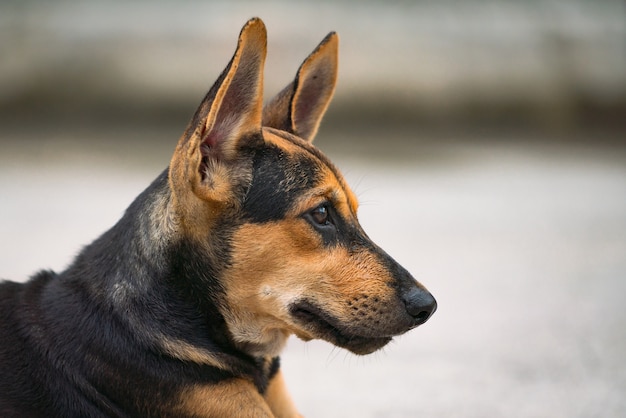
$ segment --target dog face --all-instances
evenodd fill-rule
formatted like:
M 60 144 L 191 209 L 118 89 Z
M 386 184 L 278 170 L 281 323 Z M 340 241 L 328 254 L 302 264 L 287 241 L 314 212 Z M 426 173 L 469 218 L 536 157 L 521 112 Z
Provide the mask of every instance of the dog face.
M 225 297 L 219 307 L 233 340 L 238 347 L 255 356 L 273 356 L 279 353 L 289 335 L 294 334 L 305 340 L 320 338 L 358 354 L 370 353 L 384 346 L 394 337 L 424 323 L 436 309 L 436 301 L 411 275 L 369 239 L 359 224 L 357 216 L 358 201 L 337 168 L 311 143 L 334 90 L 337 71 L 337 35 L 330 33 L 301 66 L 294 81 L 262 109 L 262 74 L 266 45 L 265 28 L 260 20 L 252 19 L 242 30 L 234 57 L 204 100 L 178 145 L 170 166 L 170 180 L 177 222 L 186 237 L 202 248 L 207 259 L 228 253 L 218 278 Z M 214 234 L 219 225 L 228 237 L 217 240 Z
M 264 151 L 255 159 L 252 186 L 243 207 L 245 221 L 233 234 L 232 266 L 227 270 L 225 281 L 229 306 L 227 318 L 235 338 L 252 350 L 282 343 L 281 335 L 292 332 L 304 339 L 321 338 L 358 354 L 366 354 L 384 346 L 391 338 L 425 322 L 434 309 L 433 301 L 408 273 L 372 242 L 360 227 L 357 217 L 357 200 L 339 173 L 327 159 L 307 142 L 279 131 L 264 129 Z

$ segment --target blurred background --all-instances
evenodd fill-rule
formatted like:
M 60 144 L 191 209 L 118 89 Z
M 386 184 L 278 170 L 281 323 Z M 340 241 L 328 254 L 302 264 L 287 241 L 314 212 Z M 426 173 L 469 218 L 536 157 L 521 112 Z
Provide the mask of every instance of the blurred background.
M 304 416 L 312 417 L 618 417 L 626 415 L 626 163 L 626 3 L 620 0 L 487 1 L 225 1 L 3 1 L 0 5 L 0 277 L 23 281 L 39 268 L 63 269 L 79 249 L 113 224 L 129 204 L 167 164 L 177 140 L 204 94 L 231 58 L 241 26 L 251 16 L 260 16 L 268 27 L 267 98 L 291 81 L 300 63 L 330 30 L 340 35 L 340 73 L 336 95 L 315 143 L 339 165 L 361 200 L 360 219 L 369 235 L 406 267 L 438 297 L 439 310 L 429 322 L 369 357 L 357 357 L 322 342 L 290 341 L 283 360 L 288 384 Z

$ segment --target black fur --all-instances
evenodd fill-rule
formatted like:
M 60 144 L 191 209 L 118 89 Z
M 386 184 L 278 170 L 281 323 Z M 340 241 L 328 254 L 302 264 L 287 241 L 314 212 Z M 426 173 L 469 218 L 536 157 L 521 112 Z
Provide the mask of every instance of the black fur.
M 278 359 L 266 365 L 266 360 L 254 358 L 236 349 L 228 337 L 224 320 L 218 309 L 223 290 L 216 278 L 229 261 L 228 238 L 232 225 L 226 223 L 213 233 L 221 237 L 220 250 L 211 259 L 192 242 L 179 239 L 146 246 L 149 213 L 156 201 L 170 198 L 166 170 L 131 205 L 118 223 L 82 251 L 71 266 L 63 273 L 41 272 L 26 283 L 3 282 L 0 286 L 0 334 L 5 339 L 0 346 L 0 417 L 62 417 L 163 416 L 172 405 L 167 405 L 168 396 L 188 384 L 217 382 L 233 376 L 244 376 L 253 381 L 261 394 L 265 391 L 269 380 L 278 370 Z M 176 358 L 157 344 L 164 338 L 186 342 L 215 354 L 226 368 L 196 364 Z
M 244 377 L 253 382 L 262 395 L 279 368 L 279 359 L 254 358 L 237 348 L 231 340 L 221 310 L 224 290 L 218 279 L 231 262 L 230 239 L 232 233 L 242 222 L 268 222 L 282 219 L 297 195 L 321 182 L 321 165 L 334 169 L 332 165 L 305 142 L 284 134 L 305 152 L 291 155 L 274 145 L 251 141 L 240 152 L 251 160 L 252 178 L 248 186 L 240 185 L 235 192 L 244 201 L 240 211 L 230 208 L 207 234 L 204 244 L 212 246 L 210 251 L 187 238 L 158 231 L 156 242 L 150 216 L 171 199 L 167 169 L 133 202 L 116 225 L 82 250 L 68 269 L 60 273 L 41 272 L 26 283 L 0 283 L 0 333 L 5 339 L 0 346 L 0 417 L 54 417 L 167 416 L 174 406 L 169 395 L 196 383 L 214 383 L 233 377 Z M 376 255 L 397 279 L 395 283 L 399 296 L 414 284 L 413 277 L 368 239 L 358 224 L 345 220 L 328 201 L 329 224 L 321 227 L 302 214 L 320 234 L 326 246 L 340 245 L 355 252 L 364 250 Z M 222 367 L 191 362 L 176 356 L 163 347 L 162 341 L 177 341 L 213 354 Z M 335 331 L 337 342 L 341 344 L 343 336 Z
M 276 146 L 269 145 L 258 149 L 254 157 L 252 182 L 243 205 L 244 217 L 251 222 L 259 223 L 284 219 L 285 215 L 291 204 L 304 190 L 309 189 L 319 182 L 319 168 L 315 161 L 309 158 L 305 158 L 301 155 L 292 156 Z
M 242 30 L 235 55 L 202 102 L 176 148 L 170 166 L 132 203 L 118 223 L 81 251 L 72 264 L 62 273 L 42 271 L 26 283 L 0 282 L 0 417 L 179 417 L 210 412 L 206 409 L 223 406 L 234 413 L 245 406 L 251 415 L 262 409 L 268 414 L 293 409 L 280 381 L 276 390 L 267 390 L 271 379 L 279 373 L 279 358 L 271 358 L 283 344 L 286 334 L 275 340 L 271 350 L 245 352 L 246 340 L 225 325 L 236 307 L 224 305 L 226 286 L 220 282 L 231 265 L 234 233 L 244 224 L 282 221 L 299 195 L 323 181 L 321 174 L 330 168 L 340 185 L 347 189 L 334 165 L 310 143 L 283 131 L 272 131 L 294 145 L 287 151 L 264 141 L 262 134 L 261 83 L 266 41 L 265 28 L 259 19 L 251 19 Z M 327 201 L 328 222 L 312 215 L 311 209 L 295 216 L 308 220 L 327 247 L 342 246 L 354 253 L 366 251 L 375 254 L 397 280 L 396 324 L 375 336 L 369 324 L 340 321 L 305 298 L 290 303 L 291 316 L 323 337 L 358 354 L 368 354 L 385 345 L 395 335 L 406 331 L 418 323 L 410 316 L 424 305 L 428 315 L 437 307 L 431 296 L 420 295 L 411 276 L 369 240 L 356 221 L 345 218 Z M 326 68 L 325 86 L 310 109 L 313 135 L 336 80 L 336 46 L 320 56 L 309 58 Z M 232 384 L 229 402 L 218 399 L 227 385 Z M 253 405 L 236 405 L 240 399 L 260 401 Z M 249 352 L 264 353 L 267 357 L 253 357 Z M 236 303 L 249 300 L 246 293 Z M 321 69 L 311 77 L 324 76 Z M 337 42 L 330 35 L 324 42 Z
M 332 163 L 321 153 L 307 142 L 288 133 L 274 130 L 272 131 L 302 149 L 302 153 L 291 155 L 280 148 L 272 145 L 263 145 L 254 152 L 253 179 L 244 201 L 243 216 L 246 221 L 260 223 L 280 220 L 284 218 L 293 201 L 306 190 L 318 185 L 322 180 L 321 176 L 322 166 L 331 170 L 337 179 L 343 179 Z M 321 228 L 311 221 L 307 213 L 302 214 L 320 234 L 326 246 L 342 245 L 353 248 L 357 245 L 367 245 L 372 244 L 358 225 L 350 224 L 337 213 L 329 201 L 329 227 Z

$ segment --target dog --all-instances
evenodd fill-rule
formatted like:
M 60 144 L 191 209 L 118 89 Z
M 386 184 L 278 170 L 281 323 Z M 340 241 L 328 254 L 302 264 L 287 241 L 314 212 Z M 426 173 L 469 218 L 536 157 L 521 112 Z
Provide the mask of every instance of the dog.
M 0 417 L 294 417 L 299 415 L 286 389 L 278 356 L 292 333 L 303 340 L 322 339 L 362 356 L 385 346 L 392 338 L 425 323 L 437 307 L 434 297 L 394 260 L 368 238 L 357 220 L 357 200 L 335 165 L 311 143 L 334 92 L 337 75 L 338 36 L 331 32 L 303 62 L 294 80 L 263 107 L 263 69 L 266 52 L 266 29 L 260 18 L 248 21 L 241 31 L 234 56 L 201 103 L 176 146 L 170 164 L 129 207 L 117 224 L 83 249 L 64 272 L 41 271 L 25 283 L 3 282 L 0 286 Z

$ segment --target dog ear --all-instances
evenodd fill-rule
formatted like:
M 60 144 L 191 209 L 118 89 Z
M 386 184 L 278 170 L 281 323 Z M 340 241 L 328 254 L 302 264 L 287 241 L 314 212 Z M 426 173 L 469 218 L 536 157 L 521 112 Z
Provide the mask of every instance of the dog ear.
M 255 18 L 248 21 L 241 30 L 236 50 L 230 62 L 203 100 L 184 134 L 179 141 L 170 165 L 170 180 L 176 190 L 191 188 L 194 193 L 205 200 L 222 201 L 229 198 L 229 163 L 236 158 L 238 145 L 244 140 L 249 140 L 261 136 L 263 73 L 263 68 L 266 56 L 267 38 L 265 26 L 260 19 Z
M 295 80 L 274 97 L 263 109 L 263 125 L 283 130 L 294 134 L 310 142 L 314 139 L 323 116 L 334 93 L 338 69 L 338 35 L 331 31 L 311 54 L 307 57 L 298 70 Z

